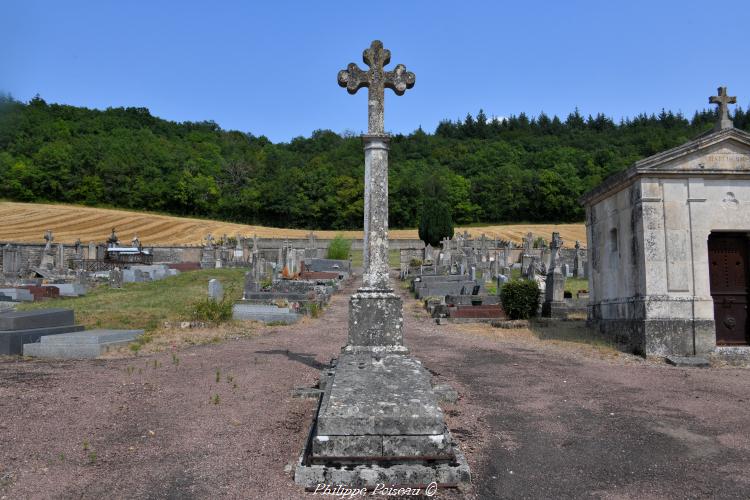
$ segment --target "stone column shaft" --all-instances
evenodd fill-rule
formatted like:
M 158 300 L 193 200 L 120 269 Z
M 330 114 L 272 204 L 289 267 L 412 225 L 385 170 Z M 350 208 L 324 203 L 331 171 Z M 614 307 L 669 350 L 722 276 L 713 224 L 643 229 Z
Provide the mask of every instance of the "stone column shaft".
M 389 283 L 388 247 L 388 136 L 383 134 L 369 134 L 363 136 L 365 155 L 364 239 L 363 264 L 364 268 L 363 283 L 363 289 L 391 290 Z

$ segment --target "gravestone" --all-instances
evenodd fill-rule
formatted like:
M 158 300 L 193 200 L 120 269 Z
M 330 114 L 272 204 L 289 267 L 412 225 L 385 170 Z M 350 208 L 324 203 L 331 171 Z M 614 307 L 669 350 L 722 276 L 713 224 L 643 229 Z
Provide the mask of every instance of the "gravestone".
M 110 271 L 109 282 L 110 288 L 122 288 L 123 284 L 123 271 L 118 267 L 116 267 Z
M 497 295 L 499 296 L 501 295 L 501 291 L 504 284 L 508 282 L 509 278 L 506 276 L 501 274 L 497 276 Z
M 573 268 L 573 276 L 577 278 L 585 278 L 585 273 L 583 263 L 580 241 L 576 240 L 575 246 L 575 250 Z
M 566 317 L 564 296 L 565 282 L 565 276 L 563 275 L 559 260 L 560 258 L 560 250 L 563 243 L 558 232 L 553 232 L 552 241 L 550 247 L 550 266 L 546 275 L 545 286 L 545 299 L 542 308 L 542 316 L 547 317 Z
M 377 40 L 364 52 L 363 59 L 370 69 L 364 72 L 354 62 L 338 74 L 338 83 L 352 94 L 362 87 L 368 87 L 368 133 L 363 136 L 365 163 L 363 285 L 350 299 L 348 340 L 334 368 L 323 372 L 324 391 L 308 448 L 296 466 L 295 481 L 312 490 L 320 483 L 373 488 L 378 484 L 425 486 L 433 482 L 453 487 L 469 480 L 468 465 L 450 435 L 430 383 L 430 375 L 417 360 L 408 357 L 402 334 L 402 301 L 389 284 L 388 247 L 388 162 L 389 136 L 384 133 L 383 115 L 384 89 L 389 87 L 399 96 L 414 85 L 415 76 L 399 63 L 392 72 L 383 70 L 390 60 L 390 52 Z
M 39 268 L 43 270 L 52 270 L 54 267 L 54 263 L 55 259 L 54 255 L 54 251 L 52 248 L 52 243 L 55 239 L 51 230 L 46 230 L 44 236 L 46 243 L 40 261 Z
M 214 278 L 209 280 L 208 285 L 208 298 L 214 301 L 220 302 L 223 298 L 224 293 L 222 283 L 217 279 Z
M 21 269 L 21 254 L 19 249 L 12 245 L 8 244 L 3 247 L 2 254 L 3 273 L 7 276 L 17 276 Z

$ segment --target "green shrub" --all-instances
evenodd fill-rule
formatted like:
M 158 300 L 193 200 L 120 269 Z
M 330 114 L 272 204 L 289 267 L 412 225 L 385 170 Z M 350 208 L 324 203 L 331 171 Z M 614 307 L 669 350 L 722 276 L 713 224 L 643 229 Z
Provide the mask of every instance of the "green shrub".
M 501 300 L 503 309 L 510 319 L 528 319 L 535 316 L 539 305 L 540 295 L 540 291 L 536 281 L 521 279 L 515 279 L 504 284 L 501 290 Z
M 233 304 L 231 300 L 224 299 L 220 301 L 216 301 L 210 298 L 207 298 L 202 300 L 198 301 L 193 304 L 193 319 L 197 321 L 204 321 L 216 323 L 220 323 L 229 320 L 232 316 L 232 308 Z
M 423 263 L 421 259 L 416 258 L 412 258 L 409 263 L 410 267 L 418 267 L 422 265 Z
M 351 240 L 346 239 L 341 235 L 337 235 L 330 243 L 327 252 L 327 259 L 344 260 L 349 259 L 349 255 L 352 243 Z

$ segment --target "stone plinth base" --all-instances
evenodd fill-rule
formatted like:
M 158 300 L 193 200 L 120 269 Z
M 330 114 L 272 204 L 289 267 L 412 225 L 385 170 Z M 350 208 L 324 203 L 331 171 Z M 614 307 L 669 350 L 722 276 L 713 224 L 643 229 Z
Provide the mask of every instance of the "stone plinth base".
M 417 360 L 398 354 L 342 354 L 333 370 L 325 372 L 321 382 L 324 391 L 306 448 L 295 473 L 295 482 L 313 490 L 319 484 L 374 488 L 379 484 L 413 486 L 425 486 L 433 482 L 443 486 L 457 486 L 470 480 L 468 465 L 447 429 L 427 372 Z
M 567 318 L 568 308 L 566 302 L 562 301 L 553 301 L 551 302 L 544 302 L 542 305 L 542 311 L 541 313 L 542 317 L 553 318 Z
M 390 290 L 363 289 L 351 296 L 349 307 L 349 324 L 347 345 L 341 350 L 345 353 L 371 352 L 392 353 L 408 353 L 408 349 L 403 345 L 403 332 L 402 299 Z
M 636 354 L 647 356 L 702 356 L 713 352 L 716 348 L 715 326 L 713 320 L 665 319 L 604 319 L 598 318 L 589 320 L 589 324 L 595 327 L 601 332 L 608 335 L 616 341 L 624 344 Z

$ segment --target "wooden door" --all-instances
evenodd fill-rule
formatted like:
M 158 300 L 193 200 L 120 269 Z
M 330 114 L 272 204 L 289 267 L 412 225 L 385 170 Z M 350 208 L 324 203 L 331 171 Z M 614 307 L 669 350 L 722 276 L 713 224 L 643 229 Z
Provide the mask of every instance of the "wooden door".
M 750 283 L 748 276 L 748 238 L 745 234 L 729 233 L 712 233 L 708 240 L 711 294 L 713 298 L 717 345 L 745 345 L 749 343 L 748 328 L 748 289 Z

